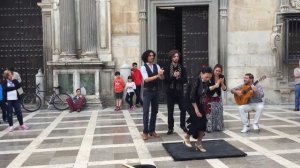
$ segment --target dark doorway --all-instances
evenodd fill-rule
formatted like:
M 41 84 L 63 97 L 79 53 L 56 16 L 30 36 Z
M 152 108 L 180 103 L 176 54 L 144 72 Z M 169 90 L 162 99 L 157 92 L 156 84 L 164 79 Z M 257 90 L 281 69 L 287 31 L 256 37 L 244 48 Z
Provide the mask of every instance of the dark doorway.
M 168 59 L 167 54 L 170 50 L 175 49 L 179 50 L 182 54 L 182 58 L 181 62 L 187 70 L 188 82 L 191 83 L 195 78 L 200 70 L 202 65 L 208 65 L 208 6 L 206 5 L 204 6 L 182 7 L 158 7 L 157 10 L 157 62 L 161 67 L 165 68 L 170 62 L 169 57 Z M 164 82 L 161 82 L 161 86 L 162 92 L 160 92 L 160 103 L 166 103 L 165 86 Z
M 38 71 L 38 69 L 43 67 L 43 55 L 42 26 L 42 22 L 41 9 L 36 4 L 42 0 L 1 0 L 0 3 L 0 55 L 1 59 L 0 63 L 0 67 L 2 71 L 9 67 L 14 67 L 15 71 L 19 72 L 21 76 L 23 85 L 23 89 L 27 92 L 35 90 L 35 76 Z

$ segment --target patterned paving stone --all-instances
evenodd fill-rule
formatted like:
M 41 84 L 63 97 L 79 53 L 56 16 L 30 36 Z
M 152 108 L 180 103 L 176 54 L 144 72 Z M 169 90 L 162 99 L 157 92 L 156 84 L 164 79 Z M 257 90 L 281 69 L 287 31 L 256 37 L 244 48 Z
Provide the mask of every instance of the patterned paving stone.
M 159 168 L 217 168 L 221 167 L 238 168 L 242 167 L 245 168 L 268 167 L 276 168 L 287 167 L 300 167 L 300 114 L 286 109 L 293 109 L 288 106 L 266 106 L 260 121 L 261 131 L 259 132 L 251 130 L 249 133 L 240 133 L 241 127 L 237 106 L 225 106 L 224 110 L 225 130 L 220 132 L 206 133 L 204 140 L 213 139 L 225 139 L 231 144 L 244 152 L 248 153 L 248 157 L 201 160 L 182 161 L 176 162 L 172 159 L 162 146 L 162 142 L 181 142 L 184 134 L 179 125 L 180 115 L 178 106 L 175 106 L 175 129 L 173 135 L 167 135 L 167 110 L 166 105 L 162 104 L 159 108 L 156 130 L 160 137 L 156 138 L 151 137 L 146 142 L 141 139 L 141 134 L 143 127 L 143 116 L 142 109 L 138 108 L 132 112 L 125 110 L 115 112 L 112 107 L 102 110 L 90 108 L 80 113 L 68 113 L 68 110 L 60 112 L 48 110 L 42 110 L 35 113 L 27 113 L 23 116 L 27 116 L 25 123 L 31 127 L 28 131 L 16 130 L 9 134 L 6 129 L 8 124 L 4 123 L 0 124 L 0 167 L 19 167 L 23 166 L 54 167 L 78 167 L 101 168 L 120 168 L 124 162 L 133 165 L 145 162 L 154 164 Z M 16 162 L 21 166 L 13 166 Z M 18 126 L 16 119 L 14 119 L 15 125 Z M 254 114 L 251 114 L 251 122 L 252 120 Z

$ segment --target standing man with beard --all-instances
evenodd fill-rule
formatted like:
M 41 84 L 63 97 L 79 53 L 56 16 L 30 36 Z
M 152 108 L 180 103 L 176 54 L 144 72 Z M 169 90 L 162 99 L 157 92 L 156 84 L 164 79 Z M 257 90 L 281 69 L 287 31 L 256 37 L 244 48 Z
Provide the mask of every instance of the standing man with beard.
M 155 131 L 156 119 L 158 111 L 158 106 L 159 92 L 158 88 L 159 84 L 159 80 L 163 79 L 164 77 L 164 70 L 160 68 L 160 66 L 159 65 L 154 63 L 155 57 L 156 56 L 155 52 L 151 50 L 146 50 L 142 55 L 142 60 L 145 64 L 141 67 L 141 71 L 143 78 L 144 83 L 143 94 L 143 125 L 144 127 L 142 136 L 143 140 L 147 140 L 149 135 L 153 137 L 159 137 Z M 151 114 L 150 111 L 150 105 L 151 107 Z M 149 119 L 149 114 L 150 116 L 150 122 Z
M 183 86 L 187 81 L 187 77 L 185 68 L 179 63 L 179 62 L 181 55 L 179 51 L 177 50 L 171 50 L 168 54 L 169 60 L 170 58 L 171 63 L 165 70 L 164 77 L 165 75 L 166 89 L 167 98 L 168 118 L 168 130 L 167 134 L 169 135 L 173 133 L 174 129 L 174 106 L 177 101 L 180 111 L 180 125 L 181 129 L 185 132 L 187 132 L 185 118 L 186 120 L 186 109 L 184 96 L 183 91 Z

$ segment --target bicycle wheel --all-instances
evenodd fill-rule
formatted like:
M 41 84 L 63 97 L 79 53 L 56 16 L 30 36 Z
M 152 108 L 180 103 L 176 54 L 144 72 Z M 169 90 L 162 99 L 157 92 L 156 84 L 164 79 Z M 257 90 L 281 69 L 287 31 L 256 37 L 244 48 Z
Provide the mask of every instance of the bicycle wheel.
M 32 112 L 39 110 L 41 106 L 42 102 L 40 97 L 35 93 L 29 93 L 31 94 L 26 94 L 21 100 L 22 107 L 27 111 Z
M 65 93 L 60 93 L 62 94 L 55 95 L 53 102 L 53 106 L 58 110 L 64 110 L 68 109 L 68 105 L 67 101 L 66 101 L 68 97 L 70 97 L 69 95 Z

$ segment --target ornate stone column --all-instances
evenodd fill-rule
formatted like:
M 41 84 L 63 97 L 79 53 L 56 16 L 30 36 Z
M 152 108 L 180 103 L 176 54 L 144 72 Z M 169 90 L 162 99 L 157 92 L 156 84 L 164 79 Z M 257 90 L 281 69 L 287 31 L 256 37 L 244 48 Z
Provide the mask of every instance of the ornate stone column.
M 61 55 L 65 55 L 74 56 L 76 55 L 76 46 L 75 42 L 76 37 L 75 16 L 75 0 L 60 0 L 60 26 L 61 50 Z
M 227 13 L 228 9 L 228 0 L 220 0 L 219 5 L 219 17 L 220 21 L 219 28 L 219 47 L 220 45 L 219 54 L 219 62 L 222 64 L 223 68 L 223 72 L 227 78 L 227 71 L 228 67 L 227 62 L 228 57 L 227 56 L 227 42 L 228 24 L 228 17 Z M 227 93 L 223 94 L 224 98 L 224 104 L 227 104 Z
M 46 86 L 46 90 L 50 90 L 47 88 L 52 88 L 52 80 L 53 82 L 52 73 L 52 68 L 49 66 L 47 66 L 47 62 L 50 61 L 52 61 L 53 47 L 54 41 L 52 40 L 53 32 L 53 6 L 52 2 L 41 2 L 43 3 L 38 3 L 38 6 L 40 6 L 42 10 L 42 16 L 43 36 L 43 64 L 44 64 L 43 68 L 45 76 L 45 81 L 47 81 Z
M 139 14 L 140 30 L 140 52 L 144 52 L 147 48 L 147 13 L 146 15 L 147 9 L 147 4 L 146 0 L 139 0 Z
M 281 0 L 281 3 L 280 8 L 281 12 L 287 12 L 289 9 L 289 0 Z
M 104 62 L 108 62 L 112 61 L 111 46 L 111 16 L 110 7 L 111 1 L 109 0 L 96 0 L 96 7 L 97 27 L 97 52 L 99 60 Z
M 81 31 L 80 24 L 80 1 L 82 0 L 75 0 L 75 17 L 76 33 L 76 41 L 75 39 L 76 43 L 75 41 L 76 44 L 77 54 L 81 54 L 81 36 L 80 29 Z
M 80 19 L 81 45 L 82 55 L 85 55 L 96 56 L 96 46 L 97 42 L 96 38 L 97 33 L 96 24 L 96 4 L 95 0 L 84 0 L 80 1 Z
M 224 73 L 226 74 L 225 72 L 226 71 L 227 67 L 227 61 L 226 63 L 227 57 L 227 30 L 228 24 L 227 5 L 227 1 L 229 0 L 220 0 L 219 14 L 220 22 L 219 28 L 220 38 L 219 42 L 220 48 L 219 54 L 220 52 L 220 56 L 219 60 L 220 62 L 224 67 Z

